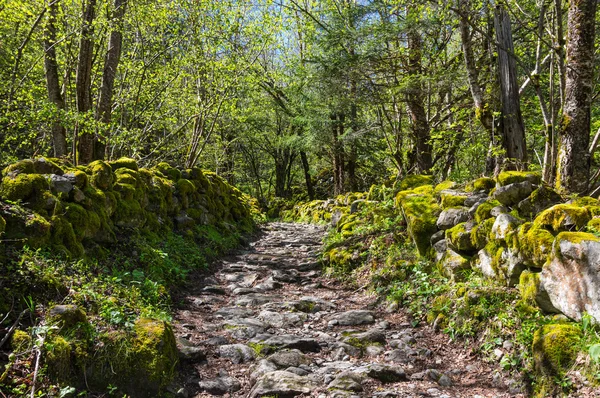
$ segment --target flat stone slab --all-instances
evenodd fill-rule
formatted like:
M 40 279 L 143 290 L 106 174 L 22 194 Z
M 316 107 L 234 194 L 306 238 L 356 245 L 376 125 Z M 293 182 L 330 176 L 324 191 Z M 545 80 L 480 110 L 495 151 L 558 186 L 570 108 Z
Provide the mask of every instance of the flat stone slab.
M 375 321 L 374 313 L 372 311 L 364 310 L 352 310 L 341 313 L 333 314 L 329 322 L 329 326 L 334 326 L 338 325 L 345 326 L 352 326 L 366 324 L 373 324 Z
M 267 396 L 288 397 L 292 397 L 303 394 L 309 394 L 319 386 L 316 382 L 308 377 L 299 376 L 291 372 L 283 371 L 273 371 L 265 374 L 258 379 L 248 396 L 250 398 Z
M 321 349 L 319 342 L 313 338 L 286 334 L 282 335 L 278 335 L 269 337 L 267 336 L 257 336 L 249 342 L 254 343 L 260 343 L 264 345 L 264 351 L 268 352 L 280 349 L 297 349 L 303 352 L 319 352 Z

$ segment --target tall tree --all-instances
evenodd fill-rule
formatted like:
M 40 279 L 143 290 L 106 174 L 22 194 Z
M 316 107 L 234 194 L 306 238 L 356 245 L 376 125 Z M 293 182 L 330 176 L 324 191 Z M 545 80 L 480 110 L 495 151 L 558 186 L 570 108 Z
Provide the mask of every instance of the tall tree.
M 77 110 L 80 114 L 84 114 L 91 110 L 92 106 L 91 82 L 93 55 L 93 23 L 95 16 L 95 12 L 96 0 L 85 0 L 83 6 L 83 21 L 80 33 L 79 55 L 77 67 L 76 82 L 76 100 Z M 82 129 L 81 123 L 76 130 L 76 135 L 78 140 L 77 151 L 77 163 L 82 164 L 87 164 L 94 160 L 94 146 L 95 136 L 93 132 L 86 128 Z
M 496 37 L 498 44 L 498 68 L 500 80 L 500 85 L 502 112 L 501 116 L 502 138 L 502 145 L 505 151 L 505 155 L 508 160 L 508 167 L 524 168 L 527 158 L 527 153 L 524 126 L 520 107 L 519 86 L 517 80 L 516 59 L 515 59 L 511 25 L 510 19 L 507 12 L 502 6 L 498 6 L 495 15 L 495 21 Z
M 108 44 L 108 49 L 106 54 L 96 114 L 96 119 L 104 124 L 103 128 L 108 128 L 111 122 L 113 98 L 113 91 L 117 69 L 120 61 L 122 44 L 123 39 L 122 24 L 127 5 L 127 0 L 114 0 L 114 7 L 111 20 L 113 25 Z M 105 156 L 106 145 L 105 140 L 99 133 L 95 138 L 94 159 L 103 159 Z
M 65 103 L 61 91 L 56 53 L 56 20 L 58 12 L 58 4 L 60 0 L 52 0 L 48 6 L 49 10 L 44 35 L 44 58 L 45 74 L 49 99 L 55 106 L 58 111 L 52 124 L 53 149 L 55 157 L 64 157 L 67 153 L 66 130 L 63 123 L 60 120 L 60 111 L 65 110 Z
M 559 131 L 557 175 L 556 185 L 560 189 L 567 192 L 581 193 L 586 191 L 588 187 L 590 170 L 590 156 L 588 151 L 591 125 L 591 108 L 593 88 L 595 21 L 597 4 L 596 0 L 574 0 L 569 3 L 568 18 L 568 33 L 566 47 L 566 63 L 567 67 L 565 87 L 565 98 L 562 119 L 562 125 Z

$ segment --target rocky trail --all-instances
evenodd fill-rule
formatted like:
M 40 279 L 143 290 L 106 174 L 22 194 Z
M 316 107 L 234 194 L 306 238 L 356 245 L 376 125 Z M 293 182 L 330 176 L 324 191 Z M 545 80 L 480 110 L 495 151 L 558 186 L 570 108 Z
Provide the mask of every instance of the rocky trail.
M 263 227 L 260 236 L 246 248 L 219 261 L 213 277 L 197 276 L 192 286 L 180 300 L 180 308 L 176 313 L 175 332 L 182 362 L 179 396 L 188 397 L 230 396 L 235 397 L 293 397 L 499 397 L 520 396 L 511 393 L 505 382 L 488 364 L 477 359 L 464 344 L 451 343 L 446 335 L 434 332 L 429 326 L 413 328 L 402 311 L 387 311 L 385 304 L 363 291 L 354 291 L 322 275 L 317 256 L 325 229 L 313 225 L 272 223 Z

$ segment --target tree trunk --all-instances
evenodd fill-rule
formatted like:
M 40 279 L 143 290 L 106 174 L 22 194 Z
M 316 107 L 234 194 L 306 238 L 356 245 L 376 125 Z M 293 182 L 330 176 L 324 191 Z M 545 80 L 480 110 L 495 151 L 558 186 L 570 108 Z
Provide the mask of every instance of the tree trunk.
M 82 114 L 91 110 L 91 78 L 93 54 L 93 29 L 92 24 L 95 17 L 95 10 L 96 0 L 87 0 L 84 7 L 82 26 L 80 34 L 80 39 L 79 54 L 76 77 L 76 102 L 78 112 Z M 77 160 L 79 164 L 87 164 L 94 160 L 94 135 L 92 131 L 80 131 L 78 127 L 76 132 L 78 136 L 78 141 Z
M 307 189 L 307 192 L 310 200 L 314 200 L 315 196 L 315 193 L 311 175 L 310 174 L 310 168 L 307 155 L 305 151 L 300 151 L 301 160 Z
M 113 13 L 111 18 L 114 25 L 108 43 L 108 49 L 106 54 L 101 86 L 100 88 L 96 119 L 104 124 L 103 128 L 108 129 L 111 122 L 112 102 L 114 83 L 118 66 L 120 61 L 123 35 L 122 32 L 122 24 L 127 5 L 127 0 L 115 0 Z M 96 139 L 94 159 L 102 159 L 105 157 L 106 145 L 106 138 L 101 134 L 97 134 Z
M 468 13 L 470 9 L 470 4 L 469 0 L 460 0 L 459 26 L 465 66 L 467 73 L 467 79 L 474 103 L 476 117 L 490 135 L 493 133 L 493 115 L 489 105 L 484 101 L 483 92 L 479 84 L 479 71 L 476 64 L 473 50 L 473 46 L 471 32 L 469 26 L 469 20 Z
M 343 134 L 344 130 L 344 113 L 336 114 L 334 113 L 331 117 L 332 124 L 333 146 L 332 150 L 333 154 L 333 169 L 334 195 L 338 195 L 344 193 L 345 178 L 344 174 L 344 150 L 343 145 L 339 138 L 339 136 Z
M 61 88 L 59 80 L 58 66 L 56 58 L 56 21 L 58 10 L 58 4 L 59 0 L 54 0 L 49 5 L 49 13 L 44 36 L 44 61 L 46 82 L 49 100 L 55 105 L 57 110 L 61 111 L 65 109 L 65 103 L 61 92 Z M 62 157 L 67 155 L 66 129 L 60 121 L 60 114 L 53 123 L 52 130 L 54 157 Z
M 498 60 L 501 94 L 502 116 L 501 124 L 502 128 L 502 142 L 510 168 L 514 162 L 515 167 L 520 169 L 526 166 L 527 156 L 524 126 L 520 107 L 519 88 L 516 73 L 516 61 L 514 57 L 514 50 L 510 20 L 508 15 L 502 7 L 497 7 L 495 15 L 495 22 L 496 36 L 498 44 Z
M 596 0 L 574 0 L 569 4 L 568 19 L 567 58 L 567 70 L 565 90 L 565 101 L 562 118 L 562 125 L 559 131 L 558 143 L 557 186 L 560 190 L 572 193 L 580 193 L 587 190 L 590 170 L 590 156 L 588 150 L 591 125 L 591 106 L 593 86 L 594 52 Z
M 430 141 L 430 130 L 424 104 L 424 94 L 422 84 L 420 80 L 421 73 L 422 51 L 422 40 L 419 32 L 415 28 L 411 28 L 408 34 L 408 49 L 409 53 L 408 68 L 408 73 L 411 77 L 407 93 L 407 106 L 412 122 L 413 135 L 415 143 L 415 164 L 417 169 L 416 173 L 428 173 L 432 166 L 432 149 Z M 414 12 L 409 7 L 408 13 Z

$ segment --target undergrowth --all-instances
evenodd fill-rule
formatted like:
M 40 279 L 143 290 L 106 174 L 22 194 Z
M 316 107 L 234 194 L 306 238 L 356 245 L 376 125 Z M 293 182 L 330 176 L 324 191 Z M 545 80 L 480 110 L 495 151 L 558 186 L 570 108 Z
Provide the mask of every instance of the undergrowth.
M 4 317 L 2 327 L 9 328 L 21 312 L 20 329 L 15 332 L 11 343 L 13 351 L 10 356 L 0 353 L 0 394 L 7 396 L 22 396 L 30 393 L 33 384 L 32 375 L 38 350 L 43 354 L 37 383 L 38 396 L 73 396 L 74 387 L 57 382 L 49 373 L 44 359 L 56 354 L 60 348 L 60 338 L 48 339 L 54 331 L 44 323 L 44 316 L 51 307 L 58 304 L 73 304 L 84 310 L 91 326 L 86 335 L 85 357 L 99 355 L 107 339 L 114 345 L 117 331 L 132 332 L 135 320 L 141 318 L 171 321 L 171 290 L 183 285 L 189 272 L 205 269 L 211 259 L 238 245 L 241 238 L 240 232 L 229 227 L 200 226 L 184 236 L 171 232 L 161 235 L 146 231 L 131 231 L 131 236 L 122 236 L 119 243 L 107 248 L 92 248 L 93 256 L 77 260 L 70 260 L 54 253 L 26 248 L 12 253 L 7 261 L 0 264 L 0 320 Z M 126 355 L 128 348 L 123 340 L 122 354 Z M 109 386 L 115 397 L 119 388 Z

